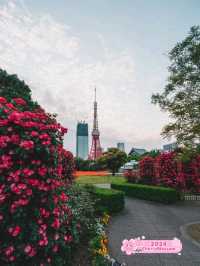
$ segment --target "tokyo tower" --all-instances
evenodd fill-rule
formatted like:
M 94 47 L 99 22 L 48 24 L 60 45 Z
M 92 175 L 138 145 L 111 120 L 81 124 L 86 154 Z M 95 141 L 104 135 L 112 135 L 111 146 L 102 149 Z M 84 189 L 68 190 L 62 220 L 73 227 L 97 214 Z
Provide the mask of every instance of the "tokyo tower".
M 95 89 L 95 93 L 94 110 L 94 115 L 92 135 L 92 145 L 90 150 L 89 159 L 91 160 L 95 160 L 101 156 L 102 154 L 102 149 L 100 143 L 100 138 L 99 140 L 100 133 L 98 127 L 97 109 L 96 92 L 96 87 Z

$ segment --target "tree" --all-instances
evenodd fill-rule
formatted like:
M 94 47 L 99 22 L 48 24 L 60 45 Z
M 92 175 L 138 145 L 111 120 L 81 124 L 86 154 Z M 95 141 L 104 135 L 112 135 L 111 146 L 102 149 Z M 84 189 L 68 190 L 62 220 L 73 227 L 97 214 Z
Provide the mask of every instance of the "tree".
M 170 51 L 169 56 L 170 61 L 168 82 L 161 94 L 157 93 L 152 95 L 152 102 L 159 105 L 163 111 L 169 112 L 172 122 L 165 126 L 161 134 L 165 137 L 175 136 L 178 143 L 182 143 L 188 146 L 196 146 L 196 144 L 200 142 L 200 26 L 193 26 L 190 30 L 189 35 L 181 42 L 177 43 L 175 47 Z
M 6 98 L 9 102 L 13 103 L 13 99 L 20 98 L 21 98 L 26 101 L 26 104 L 24 108 L 27 108 L 28 106 L 28 110 L 32 110 L 39 107 L 40 106 L 36 103 L 38 102 L 34 102 L 31 97 L 31 89 L 25 83 L 25 82 L 18 79 L 17 75 L 12 75 L 8 74 L 5 70 L 0 69 L 0 96 Z
M 103 154 L 97 161 L 100 165 L 104 166 L 112 171 L 112 175 L 116 175 L 115 174 L 118 170 L 127 160 L 127 156 L 125 152 L 118 150 L 120 149 L 114 148 L 109 148 L 108 151 Z

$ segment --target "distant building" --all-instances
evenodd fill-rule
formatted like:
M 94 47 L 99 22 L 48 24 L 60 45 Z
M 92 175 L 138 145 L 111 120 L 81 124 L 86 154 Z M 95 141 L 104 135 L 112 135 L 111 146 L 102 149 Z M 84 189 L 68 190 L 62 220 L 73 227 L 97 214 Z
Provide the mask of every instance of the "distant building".
M 163 145 L 163 151 L 165 152 L 169 152 L 173 151 L 178 148 L 178 144 L 176 143 L 171 143 L 169 144 Z
M 134 148 L 134 146 L 129 153 L 129 155 L 142 155 L 147 152 L 145 149 L 138 148 Z
M 123 143 L 117 143 L 117 148 L 121 151 L 125 152 L 125 144 Z
M 84 122 L 80 122 L 77 124 L 76 147 L 76 157 L 84 159 L 87 159 L 88 157 L 88 124 Z
M 131 161 L 124 164 L 120 169 L 121 171 L 126 170 L 131 170 L 136 169 L 134 170 L 138 169 L 138 167 L 139 163 L 135 160 L 131 160 Z

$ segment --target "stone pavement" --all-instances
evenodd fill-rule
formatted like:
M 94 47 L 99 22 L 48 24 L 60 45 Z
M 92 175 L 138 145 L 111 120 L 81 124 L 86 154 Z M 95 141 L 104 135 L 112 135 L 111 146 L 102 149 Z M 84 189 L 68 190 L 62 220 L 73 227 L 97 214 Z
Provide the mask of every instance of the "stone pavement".
M 167 205 L 136 199 L 126 198 L 125 209 L 119 214 L 111 218 L 111 222 L 108 229 L 109 245 L 109 251 L 111 256 L 120 262 L 124 262 L 129 266 L 200 266 L 200 248 L 195 245 L 181 235 L 180 228 L 183 225 L 191 222 L 200 221 L 200 205 L 196 203 L 186 202 L 182 202 L 172 205 Z M 144 236 L 148 239 L 172 239 L 175 237 L 181 240 L 183 245 L 183 249 L 181 255 L 173 254 L 139 254 L 128 256 L 121 252 L 121 244 L 124 239 L 129 239 L 139 237 Z

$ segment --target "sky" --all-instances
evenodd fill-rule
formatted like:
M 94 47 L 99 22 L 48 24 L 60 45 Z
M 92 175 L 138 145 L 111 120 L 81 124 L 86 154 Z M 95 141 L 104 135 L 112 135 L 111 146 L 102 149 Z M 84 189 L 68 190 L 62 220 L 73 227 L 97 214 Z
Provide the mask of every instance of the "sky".
M 124 142 L 127 152 L 133 147 L 150 149 L 161 148 L 163 144 L 170 142 L 170 140 L 164 140 L 160 134 L 163 127 L 170 119 L 167 113 L 161 112 L 158 106 L 152 105 L 151 100 L 152 93 L 161 92 L 167 82 L 169 61 L 168 53 L 178 41 L 184 40 L 191 26 L 200 24 L 200 0 L 194 0 L 106 0 L 42 0 L 0 0 L 0 67 L 12 74 L 15 73 L 29 85 L 32 91 L 33 99 L 38 101 L 47 111 L 58 114 L 58 119 L 68 130 L 64 144 L 68 150 L 75 152 L 77 121 L 85 121 L 89 123 L 90 143 L 91 136 L 93 113 L 94 87 L 96 86 L 97 90 L 98 112 L 101 144 L 103 148 L 116 146 L 117 142 Z

